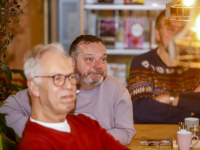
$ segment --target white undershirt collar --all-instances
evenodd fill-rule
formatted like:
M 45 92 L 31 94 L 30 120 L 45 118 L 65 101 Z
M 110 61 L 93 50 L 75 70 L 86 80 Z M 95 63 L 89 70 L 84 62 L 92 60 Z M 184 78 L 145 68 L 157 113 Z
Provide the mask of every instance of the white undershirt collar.
M 67 121 L 67 118 L 64 122 L 58 123 L 47 123 L 35 120 L 34 119 L 30 117 L 30 121 L 33 122 L 34 122 L 42 126 L 56 130 L 64 132 L 71 132 L 70 126 L 69 125 Z

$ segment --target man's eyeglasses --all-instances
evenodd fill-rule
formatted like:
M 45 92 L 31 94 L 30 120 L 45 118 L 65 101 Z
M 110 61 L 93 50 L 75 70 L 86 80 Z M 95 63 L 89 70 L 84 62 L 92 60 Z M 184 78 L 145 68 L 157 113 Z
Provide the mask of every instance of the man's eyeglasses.
M 59 86 L 63 86 L 65 84 L 66 80 L 67 77 L 72 85 L 73 85 L 77 84 L 80 79 L 80 73 L 74 73 L 67 75 L 57 74 L 53 76 L 36 76 L 33 78 L 53 78 L 53 81 L 54 85 Z

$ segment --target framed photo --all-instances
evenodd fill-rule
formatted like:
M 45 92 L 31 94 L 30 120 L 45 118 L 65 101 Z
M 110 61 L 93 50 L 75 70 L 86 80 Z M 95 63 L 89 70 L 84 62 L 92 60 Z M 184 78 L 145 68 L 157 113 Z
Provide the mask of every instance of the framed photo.
M 124 39 L 125 48 L 129 49 L 130 48 L 136 48 L 141 49 L 143 48 L 144 40 L 144 20 L 136 19 L 126 19 L 124 24 L 125 30 L 125 41 Z

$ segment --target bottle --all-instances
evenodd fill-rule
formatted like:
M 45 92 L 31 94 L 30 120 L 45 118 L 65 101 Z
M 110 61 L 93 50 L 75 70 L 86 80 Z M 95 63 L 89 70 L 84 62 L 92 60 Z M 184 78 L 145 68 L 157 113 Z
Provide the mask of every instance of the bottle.
M 179 130 L 180 132 L 182 128 L 183 129 L 184 122 L 179 122 Z M 184 127 L 185 127 L 185 126 L 184 125 Z

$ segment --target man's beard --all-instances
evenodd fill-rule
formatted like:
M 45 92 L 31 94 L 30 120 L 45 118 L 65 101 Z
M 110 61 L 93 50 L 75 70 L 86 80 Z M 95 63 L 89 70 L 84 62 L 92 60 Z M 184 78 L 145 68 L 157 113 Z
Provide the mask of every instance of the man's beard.
M 102 70 L 98 69 L 99 70 L 91 71 L 90 71 L 85 74 L 81 74 L 80 84 L 84 84 L 92 86 L 94 86 L 94 87 L 99 85 L 105 80 L 106 76 L 106 75 Z M 101 78 L 99 79 L 93 79 L 90 77 L 90 73 L 91 75 L 93 73 L 98 74 L 98 76 L 101 75 Z

